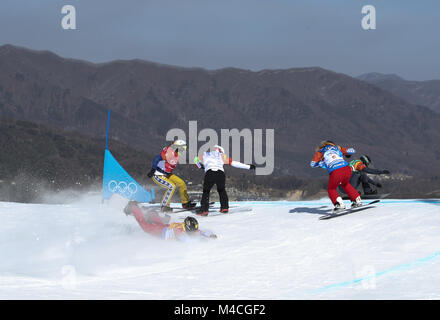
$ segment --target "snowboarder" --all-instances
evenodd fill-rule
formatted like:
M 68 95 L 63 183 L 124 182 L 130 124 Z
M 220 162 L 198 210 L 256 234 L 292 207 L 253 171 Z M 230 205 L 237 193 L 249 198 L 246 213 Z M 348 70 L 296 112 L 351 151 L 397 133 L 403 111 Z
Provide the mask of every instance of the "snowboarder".
M 125 208 L 124 211 L 127 215 L 133 215 L 140 226 L 147 233 L 165 240 L 173 240 L 186 241 L 193 237 L 198 237 L 207 239 L 211 238 L 213 239 L 218 237 L 215 234 L 209 231 L 205 231 L 199 230 L 198 221 L 194 218 L 189 216 L 184 219 L 184 222 L 180 223 L 168 223 L 170 218 L 166 215 L 163 219 L 159 214 L 160 210 L 152 207 L 148 208 L 140 208 L 135 201 L 130 201 Z
M 179 158 L 181 153 L 186 150 L 186 143 L 182 140 L 176 140 L 169 146 L 163 148 L 160 154 L 153 159 L 152 167 L 151 171 L 147 174 L 155 183 L 166 190 L 162 199 L 161 206 L 162 211 L 169 212 L 173 210 L 170 206 L 171 199 L 176 189 L 179 190 L 182 206 L 185 209 L 189 209 L 195 206 L 196 204 L 190 200 L 187 191 L 187 187 L 184 181 L 179 177 L 173 173 L 173 171 L 179 162 Z
M 352 208 L 361 206 L 362 204 L 361 197 L 354 187 L 349 183 L 351 176 L 351 169 L 348 163 L 343 158 L 344 155 L 350 155 L 355 153 L 354 148 L 346 148 L 338 146 L 334 142 L 327 140 L 320 142 L 320 145 L 315 149 L 315 154 L 310 163 L 311 167 L 321 167 L 326 169 L 329 173 L 328 194 L 334 206 L 333 212 L 337 212 L 346 208 L 344 202 L 337 192 L 337 188 L 340 184 L 352 202 Z
M 369 178 L 367 174 L 373 174 L 377 175 L 384 174 L 390 174 L 390 170 L 383 170 L 368 168 L 371 163 L 371 159 L 367 155 L 363 155 L 358 159 L 350 161 L 350 166 L 352 170 L 352 175 L 350 180 L 350 184 L 356 189 L 358 188 L 359 184 L 361 184 L 365 195 L 377 194 L 377 189 L 371 188 L 370 184 L 380 188 L 382 187 L 381 183 L 375 181 Z
M 229 203 L 227 193 L 225 187 L 225 181 L 226 179 L 224 171 L 224 164 L 227 164 L 237 168 L 252 170 L 255 170 L 255 165 L 251 164 L 245 164 L 233 160 L 226 155 L 224 150 L 225 149 L 218 145 L 214 145 L 209 152 L 205 152 L 198 157 L 195 157 L 194 162 L 198 168 L 201 168 L 205 170 L 205 174 L 203 184 L 203 192 L 201 202 L 201 207 L 197 212 L 198 215 L 204 216 L 208 215 L 209 205 L 209 197 L 211 189 L 216 184 L 220 200 L 220 212 L 225 213 L 229 213 Z

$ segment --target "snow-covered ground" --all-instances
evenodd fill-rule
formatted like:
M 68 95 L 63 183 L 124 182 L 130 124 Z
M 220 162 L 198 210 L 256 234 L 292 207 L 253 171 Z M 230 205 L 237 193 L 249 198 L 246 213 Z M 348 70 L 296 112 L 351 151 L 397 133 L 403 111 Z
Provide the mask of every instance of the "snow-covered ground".
M 0 299 L 440 299 L 440 200 L 384 200 L 373 209 L 330 220 L 317 219 L 330 204 L 328 200 L 293 202 L 246 202 L 239 205 L 252 205 L 253 211 L 213 217 L 199 218 L 200 228 L 213 230 L 219 239 L 201 242 L 176 242 L 157 239 L 143 232 L 133 217 L 127 217 L 118 209 L 101 203 L 99 197 L 87 197 L 75 203 L 63 205 L 0 203 Z

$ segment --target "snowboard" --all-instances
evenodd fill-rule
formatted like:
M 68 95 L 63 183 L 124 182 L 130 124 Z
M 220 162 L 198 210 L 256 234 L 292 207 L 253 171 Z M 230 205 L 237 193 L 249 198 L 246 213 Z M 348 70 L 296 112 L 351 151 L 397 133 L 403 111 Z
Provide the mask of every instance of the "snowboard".
M 173 211 L 169 213 L 178 213 L 188 211 L 196 211 L 202 207 L 199 205 L 196 206 L 191 208 L 186 209 L 180 208 L 173 208 L 172 207 Z M 216 202 L 209 202 L 209 207 L 211 208 L 215 203 Z
M 245 212 L 252 211 L 252 207 L 245 207 L 237 206 L 235 207 L 230 207 L 228 213 L 224 213 L 220 212 L 220 208 L 210 208 L 209 213 L 206 217 L 209 217 L 221 215 L 226 215 L 239 212 Z
M 383 199 L 390 195 L 390 193 L 385 193 L 387 194 L 377 194 L 365 195 L 361 195 L 361 198 L 364 199 L 372 200 L 375 199 Z M 350 198 L 346 195 L 345 195 L 341 197 L 343 198 L 341 199 L 345 200 L 349 200 Z
M 322 216 L 318 219 L 323 220 L 334 218 L 345 215 L 373 208 L 373 206 L 372 205 L 377 203 L 380 202 L 380 199 L 378 199 L 363 205 L 361 207 L 351 208 L 345 209 L 340 211 L 336 213 L 332 213 Z
M 195 209 L 190 212 L 192 216 L 193 216 L 198 219 L 199 218 L 203 218 L 217 216 L 226 215 L 241 212 L 247 212 L 252 211 L 252 207 L 232 206 L 233 207 L 229 207 L 229 211 L 228 213 L 224 213 L 220 212 L 220 207 L 210 207 L 208 211 L 209 212 L 207 216 L 205 216 L 197 215 Z M 182 220 L 186 217 L 181 217 Z

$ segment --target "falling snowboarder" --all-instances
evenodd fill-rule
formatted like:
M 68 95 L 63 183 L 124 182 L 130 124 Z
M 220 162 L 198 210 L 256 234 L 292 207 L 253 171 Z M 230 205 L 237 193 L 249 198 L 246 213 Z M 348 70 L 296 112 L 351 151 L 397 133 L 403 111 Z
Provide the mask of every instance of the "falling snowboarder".
M 367 174 L 372 174 L 376 175 L 385 174 L 390 174 L 390 170 L 381 170 L 377 169 L 369 168 L 371 161 L 370 157 L 366 156 L 367 155 L 363 155 L 358 159 L 350 161 L 350 166 L 352 170 L 352 175 L 350 181 L 350 183 L 356 190 L 361 183 L 365 195 L 370 195 L 377 194 L 377 189 L 372 189 L 371 185 L 375 186 L 378 188 L 382 187 L 381 183 L 375 181 L 369 178 Z
M 135 201 L 130 201 L 125 208 L 124 211 L 126 215 L 133 215 L 138 223 L 145 232 L 152 235 L 165 240 L 172 240 L 187 241 L 194 237 L 198 237 L 208 239 L 214 239 L 218 237 L 215 234 L 209 231 L 203 231 L 199 229 L 198 221 L 193 217 L 188 216 L 184 220 L 184 222 L 178 223 L 169 223 L 170 219 L 169 215 L 159 216 L 160 209 L 153 207 L 140 208 Z

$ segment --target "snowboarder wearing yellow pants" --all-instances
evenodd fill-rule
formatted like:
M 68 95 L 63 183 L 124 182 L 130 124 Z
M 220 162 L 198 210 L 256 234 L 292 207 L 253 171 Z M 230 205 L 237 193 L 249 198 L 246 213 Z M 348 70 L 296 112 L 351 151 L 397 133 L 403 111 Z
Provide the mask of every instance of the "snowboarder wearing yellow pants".
M 162 199 L 161 207 L 162 211 L 173 211 L 170 207 L 171 200 L 176 188 L 179 190 L 182 206 L 185 209 L 189 209 L 195 206 L 197 204 L 190 201 L 188 196 L 186 184 L 183 180 L 174 174 L 172 172 L 178 164 L 180 155 L 179 150 L 182 151 L 186 150 L 186 143 L 181 140 L 177 140 L 171 145 L 163 148 L 160 154 L 154 158 L 151 171 L 146 175 L 149 177 L 158 185 L 163 188 L 167 189 Z

